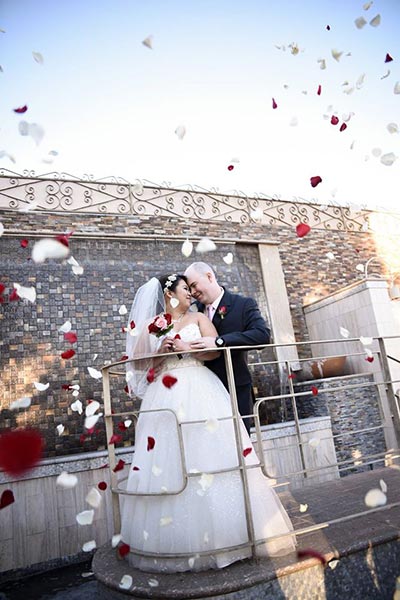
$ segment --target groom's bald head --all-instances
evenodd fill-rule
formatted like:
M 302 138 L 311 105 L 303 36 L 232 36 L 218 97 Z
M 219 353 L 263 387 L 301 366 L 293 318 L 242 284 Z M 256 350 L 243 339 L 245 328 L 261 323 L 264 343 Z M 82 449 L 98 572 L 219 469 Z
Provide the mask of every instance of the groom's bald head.
M 193 297 L 204 305 L 210 304 L 217 299 L 221 292 L 221 288 L 217 281 L 215 273 L 211 266 L 204 262 L 194 262 L 184 271 Z

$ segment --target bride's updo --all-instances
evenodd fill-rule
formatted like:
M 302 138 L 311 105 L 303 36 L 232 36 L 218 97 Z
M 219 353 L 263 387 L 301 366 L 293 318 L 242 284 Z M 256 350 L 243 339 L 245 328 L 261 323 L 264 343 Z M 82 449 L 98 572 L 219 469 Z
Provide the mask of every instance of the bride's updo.
M 186 284 L 188 283 L 187 279 L 185 275 L 178 274 L 174 273 L 176 274 L 163 275 L 158 278 L 162 288 L 164 295 L 168 291 L 174 292 L 178 284 L 182 279 Z

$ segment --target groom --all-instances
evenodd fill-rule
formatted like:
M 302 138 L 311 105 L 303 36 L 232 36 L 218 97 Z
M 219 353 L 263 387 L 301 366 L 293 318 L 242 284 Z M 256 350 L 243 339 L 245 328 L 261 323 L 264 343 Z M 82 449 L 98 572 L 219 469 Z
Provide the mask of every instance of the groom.
M 232 293 L 220 286 L 213 270 L 209 265 L 203 262 L 194 262 L 185 271 L 191 293 L 197 302 L 198 310 L 205 313 L 213 323 L 218 333 L 217 337 L 204 337 L 191 343 L 192 349 L 229 347 L 240 346 L 253 346 L 266 344 L 270 343 L 270 331 L 261 315 L 255 300 Z M 243 350 L 232 351 L 232 360 L 239 411 L 241 415 L 252 414 L 252 386 L 251 377 L 247 364 L 247 351 Z M 206 363 L 228 389 L 224 352 L 219 357 Z M 250 423 L 245 419 L 246 428 L 250 430 Z

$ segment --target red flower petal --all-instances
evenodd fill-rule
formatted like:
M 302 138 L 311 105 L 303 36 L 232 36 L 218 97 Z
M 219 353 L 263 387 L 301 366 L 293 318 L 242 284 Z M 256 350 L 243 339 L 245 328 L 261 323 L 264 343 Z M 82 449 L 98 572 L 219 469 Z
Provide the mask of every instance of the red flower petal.
M 387 53 L 385 59 L 385 63 L 387 63 L 393 61 L 393 59 L 389 53 Z
M 17 476 L 24 474 L 34 468 L 39 462 L 41 458 L 44 443 L 40 433 L 32 429 L 18 429 L 14 431 L 10 431 L 0 435 L 0 468 L 4 470 L 8 475 Z
M 72 386 L 69 384 L 62 384 L 62 389 L 67 390 L 72 389 Z
M 14 495 L 12 491 L 12 490 L 7 489 L 3 491 L 3 492 L 0 499 L 0 509 L 2 509 L 8 506 L 14 502 Z
M 120 458 L 116 466 L 114 467 L 113 472 L 117 472 L 123 469 L 125 464 L 125 461 L 121 459 Z
M 228 171 L 232 171 L 234 168 L 234 166 L 232 165 L 230 165 L 227 167 Z
M 155 444 L 155 439 L 153 437 L 149 436 L 148 435 L 147 442 L 147 451 L 151 451 L 154 448 Z
M 118 360 L 122 361 L 125 361 L 129 359 L 128 355 L 122 355 L 122 357 Z
M 347 129 L 347 125 L 346 123 L 342 123 L 340 127 L 340 132 L 345 131 L 343 130 Z
M 331 27 L 330 29 L 330 25 L 327 25 L 326 28 L 327 31 L 330 31 Z
M 318 86 L 317 95 L 321 95 L 322 89 L 321 85 Z
M 24 238 L 20 241 L 20 245 L 22 248 L 26 248 L 28 246 L 29 242 L 30 241 Z
M 69 247 L 69 239 L 73 234 L 75 232 L 69 232 L 71 233 L 57 235 L 54 239 L 55 239 L 67 247 Z
M 312 187 L 314 188 L 315 187 L 322 182 L 322 178 L 319 176 L 314 176 L 310 178 L 310 182 Z
M 371 363 L 374 361 L 374 357 L 372 356 L 368 356 L 364 359 L 367 361 Z
M 9 295 L 9 301 L 16 301 L 20 299 L 20 297 L 18 296 L 16 288 L 12 288 L 12 289 Z
M 131 320 L 130 325 L 130 329 L 134 329 L 135 328 L 135 324 L 134 320 Z
M 61 354 L 61 358 L 65 359 L 69 359 L 73 357 L 75 355 L 75 351 L 71 349 L 66 351 Z
M 101 491 L 105 491 L 106 490 L 108 486 L 106 482 L 102 481 L 98 483 L 98 487 Z
M 129 388 L 127 384 L 124 388 L 125 393 L 129 394 Z
M 334 115 L 332 115 L 331 120 L 331 124 L 333 125 L 337 125 L 339 121 L 338 117 Z
M 298 237 L 303 237 L 308 234 L 311 229 L 311 228 L 308 224 L 304 223 L 301 223 L 296 226 L 296 232 Z
M 2 295 L 4 293 L 5 289 L 6 289 L 4 284 L 0 283 L 0 295 Z
M 170 388 L 174 385 L 175 385 L 178 380 L 175 377 L 168 374 L 167 374 L 163 376 L 162 381 L 165 387 Z
M 138 471 L 141 469 L 139 467 L 135 466 L 133 466 L 132 470 L 134 471 Z
M 307 558 L 312 557 L 317 559 L 324 565 L 326 564 L 326 560 L 324 556 L 320 553 L 319 552 L 312 549 L 305 549 L 301 550 L 298 550 L 297 553 L 298 558 Z
M 28 110 L 28 106 L 26 105 L 23 106 L 15 109 L 13 109 L 15 113 L 19 114 L 23 114 L 24 113 Z
M 125 425 L 123 421 L 119 422 L 117 426 L 120 431 L 126 431 L 127 427 Z
M 272 98 L 272 108 L 275 109 L 278 107 L 278 106 L 274 98 Z
M 155 377 L 155 372 L 154 368 L 150 368 L 147 374 L 146 378 L 148 382 L 148 383 L 152 383 L 154 381 Z
M 109 444 L 114 444 L 119 442 L 122 441 L 122 436 L 118 434 L 112 434 L 112 435 L 109 441 Z
M 289 379 L 293 379 L 292 380 L 296 378 L 296 376 L 293 372 L 292 374 L 289 374 L 288 377 Z
M 312 393 L 314 396 L 318 395 L 318 388 L 316 386 L 312 386 L 311 389 Z
M 122 557 L 126 556 L 129 552 L 130 551 L 130 547 L 128 544 L 124 543 L 122 543 L 118 548 L 119 555 Z
M 64 333 L 64 339 L 69 342 L 72 343 L 78 342 L 77 341 L 77 334 L 73 332 L 66 332 L 68 333 Z
M 181 337 L 178 332 L 174 337 L 174 339 L 176 339 L 180 340 L 181 338 Z
M 244 457 L 245 457 L 251 453 L 252 451 L 252 447 L 248 447 L 250 448 L 245 448 L 242 453 Z

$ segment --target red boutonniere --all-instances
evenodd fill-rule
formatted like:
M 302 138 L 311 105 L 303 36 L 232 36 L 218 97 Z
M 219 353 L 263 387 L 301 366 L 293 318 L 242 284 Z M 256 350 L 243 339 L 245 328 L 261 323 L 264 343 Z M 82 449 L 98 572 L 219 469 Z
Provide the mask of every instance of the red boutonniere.
M 227 310 L 226 306 L 221 306 L 218 310 L 218 314 L 222 320 L 225 316 L 227 312 Z
M 173 328 L 172 317 L 169 313 L 163 313 L 163 314 L 156 316 L 152 323 L 149 324 L 148 329 L 149 333 L 153 334 L 157 337 L 161 337 L 161 336 L 165 335 Z

